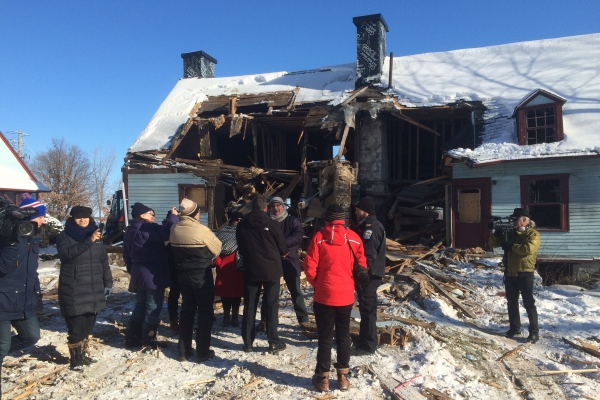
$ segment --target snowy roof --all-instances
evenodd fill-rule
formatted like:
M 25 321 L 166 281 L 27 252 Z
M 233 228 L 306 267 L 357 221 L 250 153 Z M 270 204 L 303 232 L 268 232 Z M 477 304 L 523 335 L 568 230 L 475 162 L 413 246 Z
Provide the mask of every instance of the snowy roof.
M 396 57 L 393 62 L 393 93 L 404 107 L 423 107 L 440 106 L 461 101 L 481 101 L 487 109 L 484 115 L 483 145 L 474 150 L 456 149 L 449 152 L 453 157 L 465 157 L 477 163 L 492 161 L 565 155 L 600 154 L 600 140 L 597 135 L 600 130 L 600 64 L 589 61 L 600 59 L 600 33 L 579 36 L 524 42 L 488 47 Z M 282 72 L 234 77 L 202 79 L 195 78 L 181 79 L 166 99 L 130 149 L 131 152 L 160 149 L 168 145 L 177 128 L 186 121 L 195 104 L 211 96 L 231 94 L 251 94 L 300 89 L 294 103 L 325 101 L 333 105 L 340 103 L 354 88 L 356 63 L 297 73 Z M 519 147 L 512 115 L 515 107 L 536 89 L 548 91 L 565 99 L 563 114 L 564 140 L 554 143 Z M 386 59 L 381 79 L 383 87 L 387 87 L 389 58 Z
M 48 187 L 38 182 L 26 166 L 20 159 L 2 133 L 0 131 L 0 190 L 28 191 L 35 192 L 41 191 L 46 192 L 52 191 Z

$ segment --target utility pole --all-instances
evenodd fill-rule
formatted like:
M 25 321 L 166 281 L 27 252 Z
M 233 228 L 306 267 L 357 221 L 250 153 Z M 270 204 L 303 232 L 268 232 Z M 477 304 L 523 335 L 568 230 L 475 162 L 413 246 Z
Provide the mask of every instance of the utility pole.
M 19 158 L 23 159 L 24 154 L 23 153 L 23 136 L 29 136 L 28 134 L 24 133 L 21 131 L 10 131 L 6 133 L 18 134 L 16 135 L 18 136 L 17 143 L 17 153 L 19 157 Z M 10 141 L 14 149 L 14 139 L 10 139 L 9 143 Z

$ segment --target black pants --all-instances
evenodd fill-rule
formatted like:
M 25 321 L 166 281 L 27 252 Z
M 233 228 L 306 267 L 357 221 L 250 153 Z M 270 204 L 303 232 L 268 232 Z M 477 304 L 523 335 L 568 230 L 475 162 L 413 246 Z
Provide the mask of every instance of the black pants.
M 356 344 L 356 347 L 370 352 L 374 352 L 378 344 L 376 324 L 377 320 L 377 295 L 376 290 L 381 285 L 382 279 L 381 277 L 371 276 L 370 281 L 365 285 L 358 292 L 359 309 L 361 318 L 360 325 L 359 339 Z
M 518 273 L 517 277 L 505 276 L 505 289 L 510 327 L 511 330 L 520 330 L 521 326 L 519 307 L 519 292 L 522 298 L 524 307 L 527 313 L 529 321 L 529 333 L 539 333 L 537 309 L 535 305 L 535 300 L 533 296 L 533 286 L 534 272 L 526 272 L 524 273 Z
M 352 304 L 345 306 L 330 306 L 314 302 L 313 308 L 317 326 L 318 338 L 317 364 L 315 369 L 315 373 L 320 373 L 329 372 L 331 364 L 331 351 L 333 342 L 334 328 L 337 347 L 337 359 L 336 368 L 340 369 L 349 368 L 350 352 L 350 348 L 351 340 L 349 335 L 350 321 L 350 316 Z
M 239 297 L 221 297 L 222 304 L 224 313 L 228 313 L 233 309 L 239 309 L 239 307 L 241 303 L 241 298 Z
M 177 269 L 170 265 L 170 270 L 171 284 L 168 297 L 168 307 L 169 319 L 170 321 L 177 320 L 178 316 L 179 298 L 181 293 L 178 281 L 178 273 Z
M 299 324 L 309 321 L 308 316 L 308 312 L 305 303 L 305 299 L 300 287 L 300 277 L 294 276 L 284 276 L 284 279 L 289 290 L 294 310 L 296 314 L 297 318 Z M 261 320 L 264 320 L 263 315 L 266 315 L 264 297 L 261 307 Z
M 86 313 L 86 314 L 74 316 L 69 316 L 65 317 L 66 324 L 68 329 L 68 343 L 74 344 L 82 341 L 89 337 L 91 334 L 96 321 L 97 313 Z
M 259 299 L 261 286 L 264 288 L 263 299 L 263 304 L 265 304 L 265 315 L 260 315 L 266 322 L 266 330 L 269 343 L 277 343 L 279 340 L 277 332 L 278 324 L 279 283 L 279 281 L 251 282 L 244 281 L 244 308 L 242 322 L 242 335 L 244 346 L 251 347 L 255 337 L 255 317 Z
M 178 279 L 182 297 L 181 313 L 180 314 L 178 352 L 180 356 L 188 357 L 192 355 L 192 349 L 191 345 L 192 341 L 194 318 L 197 312 L 198 318 L 198 325 L 196 337 L 196 350 L 198 355 L 202 356 L 207 354 L 210 348 L 212 327 L 214 320 L 214 311 L 213 307 L 214 299 L 214 283 L 211 268 L 205 268 L 201 274 L 185 275 L 179 274 Z

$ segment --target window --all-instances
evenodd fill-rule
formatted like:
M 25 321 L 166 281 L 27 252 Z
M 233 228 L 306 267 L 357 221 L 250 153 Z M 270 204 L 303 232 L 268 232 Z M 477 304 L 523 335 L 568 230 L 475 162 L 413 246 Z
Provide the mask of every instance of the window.
M 564 136 L 562 120 L 562 107 L 566 100 L 561 97 L 540 89 L 538 89 L 525 98 L 515 109 L 515 114 L 517 118 L 519 144 L 524 145 L 532 145 L 544 143 L 550 143 L 562 140 Z
M 521 176 L 521 203 L 523 207 L 529 209 L 531 218 L 536 224 L 537 230 L 542 230 L 569 231 L 568 202 L 568 174 L 561 174 L 559 175 L 535 175 Z

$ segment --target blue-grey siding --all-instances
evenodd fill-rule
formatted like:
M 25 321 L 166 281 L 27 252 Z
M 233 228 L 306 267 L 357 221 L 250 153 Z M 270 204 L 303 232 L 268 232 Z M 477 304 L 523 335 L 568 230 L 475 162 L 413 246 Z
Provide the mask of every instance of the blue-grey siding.
M 168 211 L 173 207 L 179 207 L 179 201 L 178 184 L 195 184 L 197 185 L 206 184 L 206 180 L 198 177 L 190 173 L 168 173 L 166 174 L 128 174 L 129 213 L 134 202 L 140 202 L 154 209 L 156 214 L 156 222 L 159 223 L 165 218 Z M 208 225 L 208 217 L 207 213 L 201 213 L 200 222 L 205 225 Z
M 469 168 L 463 163 L 453 164 L 453 179 L 488 177 L 492 178 L 492 215 L 505 216 L 510 215 L 515 207 L 520 207 L 520 175 L 569 174 L 569 218 L 570 232 L 540 232 L 542 241 L 539 256 L 547 257 L 590 258 L 600 258 L 600 158 L 573 158 L 565 157 L 560 160 L 537 160 L 517 162 L 512 162 L 474 168 Z

